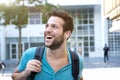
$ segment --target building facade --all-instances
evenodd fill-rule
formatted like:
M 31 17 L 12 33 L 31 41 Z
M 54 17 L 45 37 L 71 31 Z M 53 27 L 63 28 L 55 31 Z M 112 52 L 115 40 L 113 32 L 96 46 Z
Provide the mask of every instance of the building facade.
M 109 25 L 110 24 L 107 25 L 109 29 L 108 38 L 108 39 L 109 43 L 108 41 L 110 48 L 110 54 L 112 54 L 114 56 L 119 56 L 120 54 L 120 0 L 109 0 L 109 4 L 107 0 L 103 0 L 103 3 L 104 15 L 108 22 L 109 23 L 111 24 Z
M 107 20 L 104 17 L 103 11 L 103 7 L 100 1 L 92 0 L 95 2 L 81 4 L 80 2 L 80 5 L 65 5 L 60 7 L 64 8 L 67 11 L 73 16 L 74 20 L 74 25 L 75 27 L 71 36 L 67 43 L 67 46 L 70 50 L 73 46 L 75 50 L 77 52 L 82 52 L 82 56 L 87 57 L 103 57 L 103 48 L 105 43 L 108 44 L 109 44 L 109 33 L 107 24 Z M 43 34 L 45 26 L 45 24 L 42 24 L 42 15 L 39 13 L 30 12 L 29 14 L 30 14 L 28 25 L 24 28 L 22 30 L 22 52 L 31 47 L 37 46 L 44 45 L 44 38 Z M 2 25 L 0 25 L 0 60 L 18 59 L 18 30 L 14 28 L 16 27 L 13 25 L 9 25 L 6 27 L 5 27 Z M 112 55 L 114 54 L 110 53 L 110 56 L 116 56 L 116 54 Z M 117 56 L 119 55 L 120 57 L 120 54 L 117 54 Z M 111 46 L 110 44 L 109 46 Z

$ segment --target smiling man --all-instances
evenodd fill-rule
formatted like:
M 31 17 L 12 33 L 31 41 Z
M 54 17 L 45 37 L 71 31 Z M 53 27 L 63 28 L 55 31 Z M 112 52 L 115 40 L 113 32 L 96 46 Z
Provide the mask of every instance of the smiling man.
M 66 46 L 66 43 L 72 32 L 74 27 L 73 20 L 73 18 L 66 12 L 62 10 L 58 9 L 54 9 L 49 13 L 48 17 L 49 16 L 44 33 L 44 38 L 45 48 L 42 60 L 43 61 L 35 60 L 34 57 L 36 49 L 36 47 L 32 48 L 29 49 L 24 52 L 22 57 L 20 63 L 13 73 L 12 75 L 12 79 L 15 80 L 29 80 L 29 75 L 30 77 L 31 72 L 37 72 L 37 74 L 35 76 L 34 80 L 74 80 L 74 79 L 72 75 L 72 65 L 71 56 L 69 51 Z M 82 75 L 83 65 L 83 61 L 81 57 L 79 55 L 79 65 L 80 63 L 79 69 L 80 71 L 78 75 L 77 80 L 83 80 Z

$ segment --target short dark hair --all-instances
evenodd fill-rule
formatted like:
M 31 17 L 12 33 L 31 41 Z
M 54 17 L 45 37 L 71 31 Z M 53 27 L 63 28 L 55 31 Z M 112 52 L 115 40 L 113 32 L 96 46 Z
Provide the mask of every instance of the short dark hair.
M 51 9 L 51 10 L 48 14 L 48 18 L 52 16 L 56 16 L 62 18 L 64 20 L 63 29 L 64 32 L 70 30 L 72 34 L 73 28 L 74 30 L 74 25 L 72 16 L 67 12 L 61 9 L 59 9 L 53 8 L 55 9 Z

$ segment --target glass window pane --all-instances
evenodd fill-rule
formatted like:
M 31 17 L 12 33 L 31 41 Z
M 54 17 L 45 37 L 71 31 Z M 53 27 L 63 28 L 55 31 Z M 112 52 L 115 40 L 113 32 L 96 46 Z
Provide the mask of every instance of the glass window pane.
M 30 15 L 29 19 L 29 23 L 32 24 L 40 24 L 40 18 L 41 20 L 40 16 L 40 13 L 30 13 L 29 17 Z

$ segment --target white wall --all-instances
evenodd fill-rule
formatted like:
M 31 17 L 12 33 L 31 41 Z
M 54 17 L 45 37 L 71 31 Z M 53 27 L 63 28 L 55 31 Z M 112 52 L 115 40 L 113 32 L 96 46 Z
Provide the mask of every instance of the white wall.
M 94 21 L 95 31 L 94 29 L 95 33 L 95 52 L 91 52 L 90 55 L 90 57 L 102 57 L 102 43 L 101 32 L 102 34 L 101 27 L 101 7 L 102 6 L 98 5 L 94 7 Z
M 0 26 L 0 40 L 1 48 L 0 46 L 1 50 L 0 48 L 0 54 L 1 60 L 5 60 L 6 58 L 6 53 L 5 40 L 5 27 L 4 26 Z
M 103 0 L 101 0 L 101 23 L 102 21 L 101 28 L 102 31 L 101 35 L 102 41 L 101 40 L 102 44 L 102 49 L 104 46 L 106 42 L 108 45 L 108 29 L 107 20 L 105 19 L 104 10 Z M 102 50 L 102 54 L 104 54 L 103 49 Z
M 45 25 L 27 25 L 27 27 L 23 28 L 22 29 L 22 37 L 38 37 L 43 36 L 43 32 L 44 32 Z M 19 34 L 18 29 L 16 29 L 14 25 L 10 25 L 6 27 L 6 32 L 5 36 L 8 37 L 19 37 Z
M 6 43 L 5 38 L 8 37 L 19 37 L 19 34 L 18 29 L 16 29 L 14 25 L 7 25 L 9 26 L 4 27 L 6 26 L 0 26 L 0 46 L 1 44 L 0 51 L 0 55 L 1 59 L 0 57 L 1 60 L 6 60 L 6 54 L 7 56 L 6 51 Z M 45 27 L 45 25 L 27 25 L 27 27 L 23 28 L 22 31 L 22 37 L 41 37 L 42 36 L 43 38 L 43 34 Z

